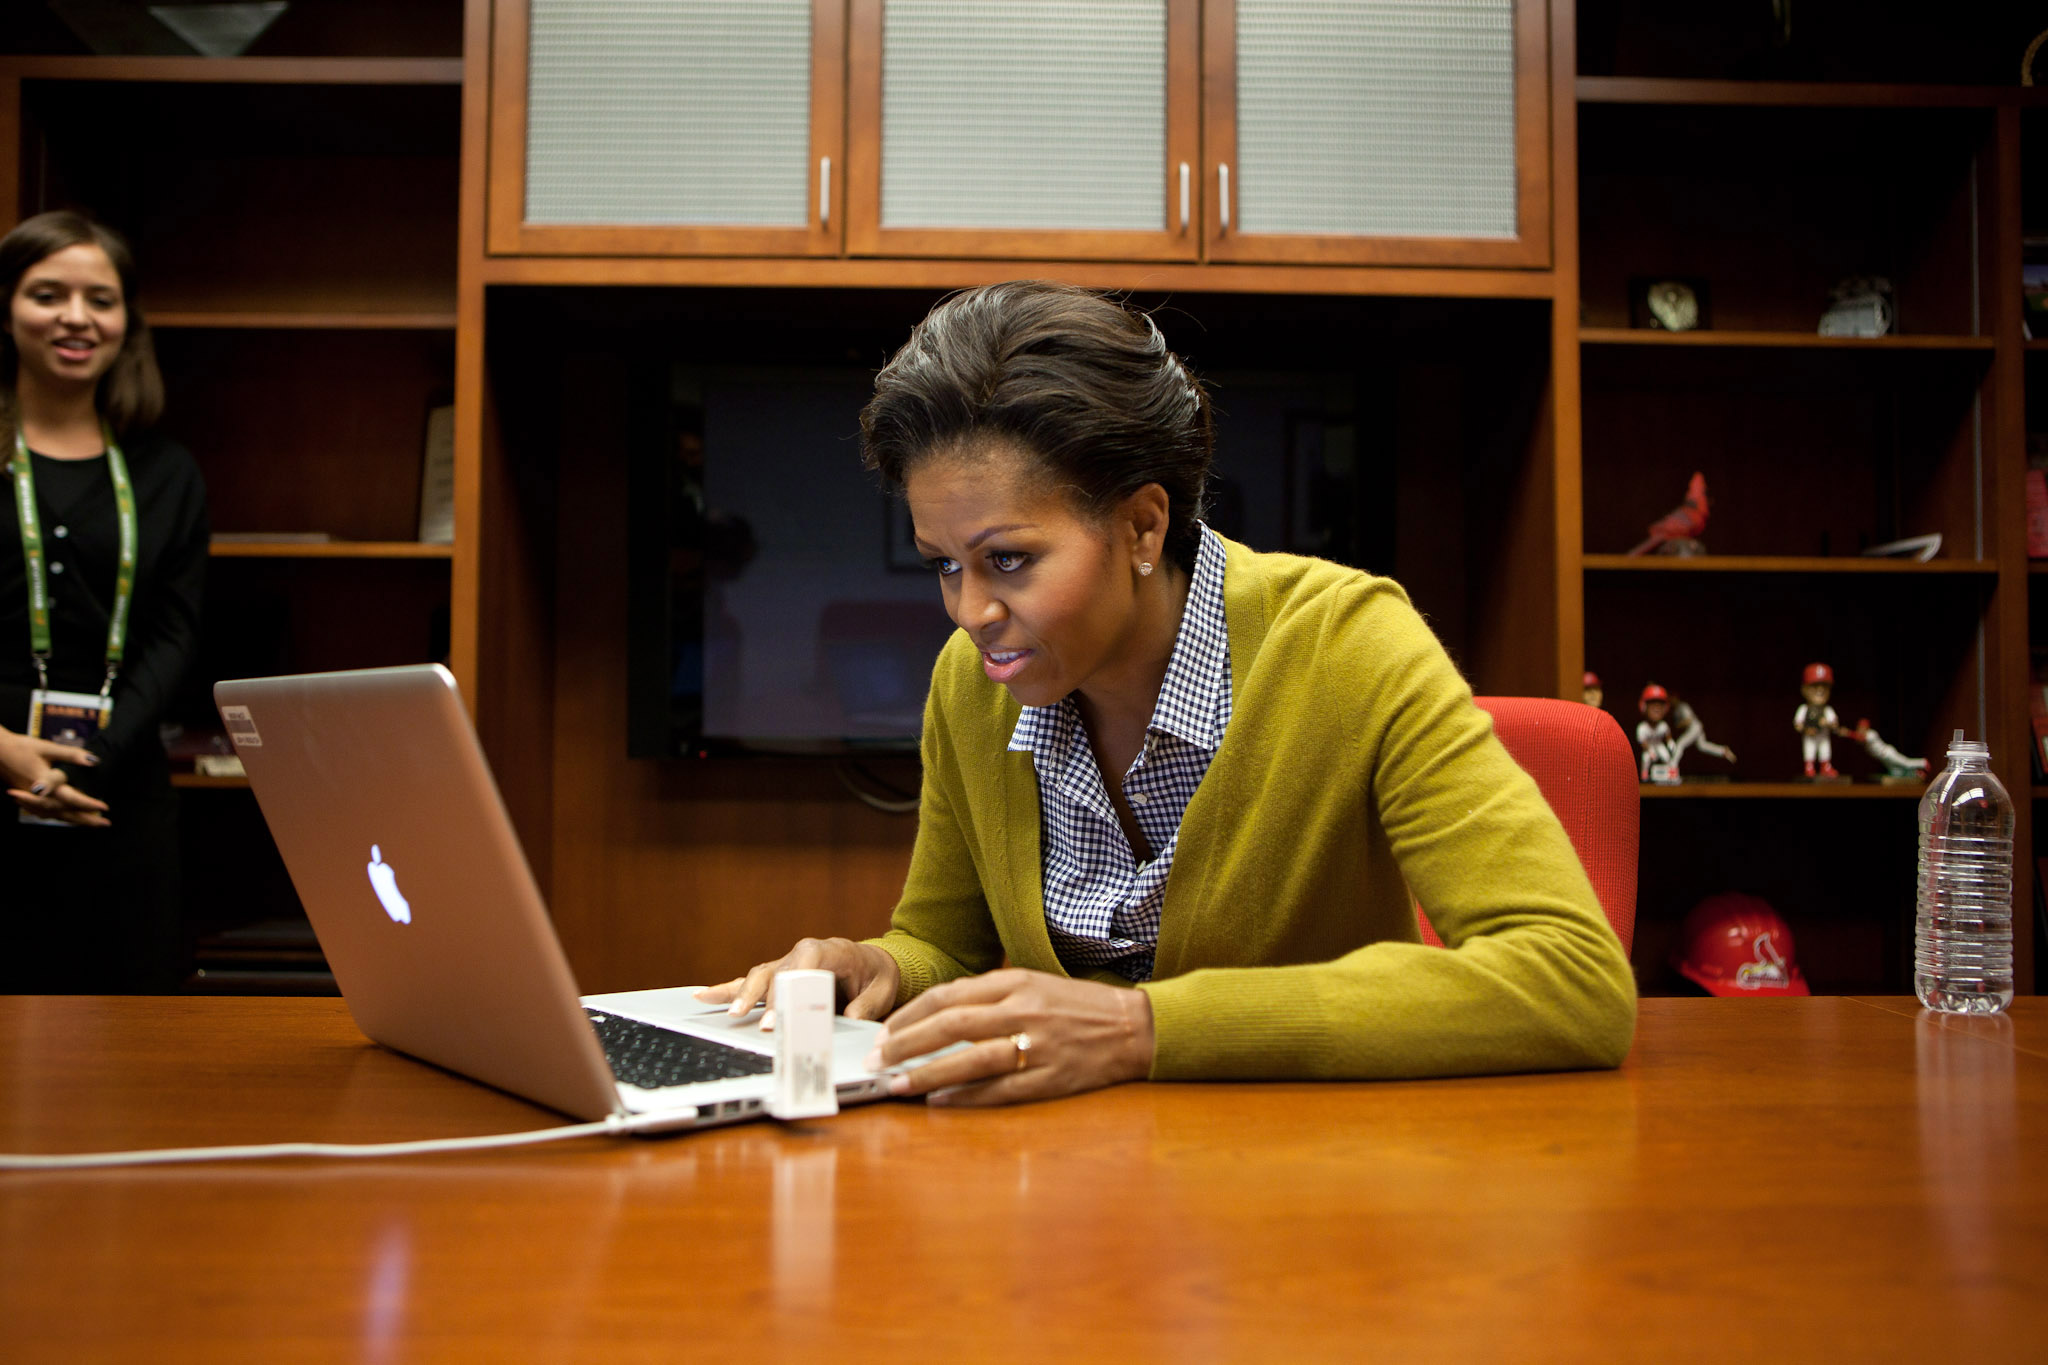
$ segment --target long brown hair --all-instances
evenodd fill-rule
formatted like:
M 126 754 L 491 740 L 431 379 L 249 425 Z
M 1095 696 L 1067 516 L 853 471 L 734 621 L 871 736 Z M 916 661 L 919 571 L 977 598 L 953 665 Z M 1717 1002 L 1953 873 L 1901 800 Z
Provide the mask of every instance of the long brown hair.
M 95 398 L 97 409 L 119 435 L 148 429 L 160 417 L 164 403 L 164 389 L 149 327 L 137 303 L 136 271 L 132 253 L 120 233 L 74 211 L 52 211 L 29 217 L 0 239 L 0 276 L 9 308 L 24 275 L 36 264 L 58 252 L 79 245 L 95 245 L 105 253 L 120 279 L 127 328 L 120 353 L 98 383 Z M 18 419 L 15 388 L 20 357 L 10 332 L 0 328 L 0 418 L 10 432 Z

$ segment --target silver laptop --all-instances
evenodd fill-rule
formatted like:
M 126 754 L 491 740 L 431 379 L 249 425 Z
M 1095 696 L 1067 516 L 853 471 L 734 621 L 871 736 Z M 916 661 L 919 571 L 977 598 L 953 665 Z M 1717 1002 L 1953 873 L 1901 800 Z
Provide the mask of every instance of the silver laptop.
M 380 1044 L 582 1119 L 659 1114 L 661 1129 L 732 1122 L 762 1114 L 771 1092 L 774 1036 L 759 1029 L 760 1009 L 737 1020 L 684 988 L 580 997 L 478 742 L 447 669 L 431 665 L 219 682 L 214 699 L 347 1005 L 361 1031 Z M 834 1080 L 841 1105 L 879 1098 L 889 1079 L 862 1067 L 880 1025 L 839 1017 L 834 1020 Z

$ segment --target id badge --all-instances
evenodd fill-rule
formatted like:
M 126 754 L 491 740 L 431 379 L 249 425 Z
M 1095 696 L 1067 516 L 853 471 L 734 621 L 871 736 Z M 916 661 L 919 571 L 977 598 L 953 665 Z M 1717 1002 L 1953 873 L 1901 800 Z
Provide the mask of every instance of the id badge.
M 94 694 L 34 689 L 30 693 L 31 704 L 26 734 L 73 747 L 82 747 L 106 725 L 111 713 L 111 699 Z M 70 827 L 67 822 L 37 815 L 25 809 L 18 808 L 18 819 L 25 824 Z

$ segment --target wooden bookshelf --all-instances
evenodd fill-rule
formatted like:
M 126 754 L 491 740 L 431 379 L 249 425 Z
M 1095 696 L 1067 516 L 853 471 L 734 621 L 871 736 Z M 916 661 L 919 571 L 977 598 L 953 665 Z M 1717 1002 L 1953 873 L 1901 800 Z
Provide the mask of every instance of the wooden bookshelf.
M 279 330 L 454 331 L 457 324 L 456 315 L 452 312 L 406 312 L 338 311 L 314 312 L 270 311 L 218 312 L 186 310 L 161 311 L 152 309 L 148 315 L 151 328 L 202 330 Z
M 1853 6 L 1800 16 L 1802 48 L 1775 43 L 1758 15 L 1700 18 L 1626 0 L 1580 1 L 1558 185 L 1577 206 L 1559 307 L 1573 310 L 1574 361 L 1562 386 L 1558 492 L 1578 513 L 1560 523 L 1570 554 L 1560 688 L 1569 696 L 1575 660 L 1601 675 L 1611 706 L 1632 730 L 1639 686 L 1654 680 L 1694 704 L 1709 737 L 1740 754 L 1735 767 L 1688 755 L 1686 772 L 1729 773 L 1732 781 L 1643 787 L 1643 920 L 1666 931 L 1703 895 L 1730 887 L 1764 894 L 1792 923 L 1816 990 L 1881 979 L 1897 990 L 1911 962 L 1912 809 L 1924 786 L 1797 782 L 1800 748 L 1790 723 L 1805 663 L 1830 662 L 1838 679 L 1832 703 L 1846 725 L 1866 717 L 1900 750 L 1933 760 L 1954 727 L 1991 740 L 1995 769 L 2010 780 L 2029 774 L 2024 702 L 2028 584 L 2021 491 L 2028 356 L 2048 346 L 2022 337 L 2018 303 L 2022 228 L 2048 234 L 2048 188 L 2021 193 L 2021 130 L 2048 94 L 2005 85 L 2014 55 L 1970 48 L 1967 18 L 1886 9 L 1883 23 Z M 1712 506 L 1702 558 L 1662 559 L 1621 554 L 1680 496 L 1692 469 L 1706 474 Z M 1897 334 L 1868 339 L 1820 337 L 1817 323 L 1839 281 L 1884 276 L 1895 292 Z M 1707 318 L 1701 331 L 1673 334 L 1632 327 L 1631 302 L 1645 279 L 1697 281 Z M 1858 558 L 1856 547 L 1939 531 L 1943 557 L 1923 562 Z M 2031 821 L 2023 820 L 2016 850 L 2016 905 L 2032 899 Z M 1836 738 L 1833 763 L 1859 779 L 1877 766 L 1857 742 Z M 2036 947 L 2029 916 L 2017 942 L 2020 989 L 2033 989 Z
M 286 57 L 0 56 L 0 78 L 72 82 L 132 82 L 225 85 L 420 85 L 461 86 L 464 66 L 460 58 Z
M 2000 569 L 1994 560 L 1936 558 L 1925 562 L 1889 558 L 1738 555 L 1669 556 L 1599 553 L 1580 556 L 1585 570 L 1607 573 L 1747 574 L 1921 576 L 1996 576 Z
M 452 558 L 453 547 L 448 544 L 405 542 L 338 541 L 318 542 L 283 540 L 271 541 L 217 540 L 210 546 L 210 555 L 216 558 L 444 560 Z
M 1639 787 L 1643 799 L 1720 800 L 1878 800 L 1919 799 L 1924 793 L 1925 785 L 1887 785 L 1871 783 L 1729 782 L 1725 783 L 1685 783 L 1677 786 L 1645 783 Z
M 1823 336 L 1812 332 L 1740 330 L 1720 331 L 1705 329 L 1677 333 L 1649 328 L 1588 327 L 1579 329 L 1583 344 L 1614 346 L 1646 346 L 1770 348 L 1863 351 L 1959 350 L 1991 352 L 1997 346 L 1993 337 L 1899 334 L 1868 338 Z
M 454 547 L 414 541 L 427 412 L 455 400 L 458 229 L 465 0 L 296 0 L 240 58 L 93 56 L 57 18 L 26 5 L 0 22 L 0 36 L 23 50 L 0 56 L 0 193 L 12 217 L 61 207 L 82 209 L 121 230 L 135 247 L 142 284 L 137 301 L 151 324 L 168 395 L 163 430 L 191 450 L 206 478 L 216 532 L 321 532 L 333 539 L 234 540 L 212 544 L 198 673 L 166 718 L 192 727 L 217 728 L 208 693 L 215 678 L 428 661 L 446 656 Z M 180 774 L 189 883 L 209 890 L 187 902 L 194 933 L 298 914 L 289 880 L 267 843 L 245 779 Z M 234 846 L 233 871 L 214 865 Z
M 1997 87 L 1860 82 L 1787 82 L 1783 81 L 1603 76 L 1579 76 L 1576 83 L 1578 101 L 1583 104 L 1616 104 L 1692 106 L 1734 106 L 1767 109 L 1812 108 L 1990 108 L 2000 103 L 2006 92 Z

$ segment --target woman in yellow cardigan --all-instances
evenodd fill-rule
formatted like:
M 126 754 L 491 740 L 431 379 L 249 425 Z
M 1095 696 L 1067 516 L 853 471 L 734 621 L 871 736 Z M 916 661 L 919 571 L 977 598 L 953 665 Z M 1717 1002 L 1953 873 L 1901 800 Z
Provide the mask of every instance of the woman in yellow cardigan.
M 935 667 L 922 735 L 923 789 L 912 865 L 889 932 L 875 941 L 803 940 L 782 958 L 702 993 L 741 1014 L 767 995 L 776 970 L 818 966 L 835 972 L 847 1015 L 888 1020 L 870 1065 L 889 1065 L 957 1043 L 967 1045 L 893 1080 L 895 1092 L 963 1106 L 1041 1099 L 1134 1079 L 1406 1077 L 1618 1065 L 1631 1045 L 1635 1002 L 1630 968 L 1566 836 L 1529 777 L 1506 755 L 1445 652 L 1395 583 L 1316 559 L 1250 552 L 1199 521 L 1213 447 L 1208 397 L 1148 319 L 1087 291 L 1045 282 L 1014 282 L 963 292 L 938 305 L 881 373 L 862 419 L 865 462 L 906 497 L 917 544 L 934 569 L 957 631 Z M 1412 904 L 1422 902 L 1448 948 L 1421 946 Z

